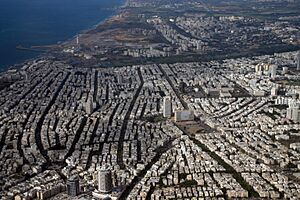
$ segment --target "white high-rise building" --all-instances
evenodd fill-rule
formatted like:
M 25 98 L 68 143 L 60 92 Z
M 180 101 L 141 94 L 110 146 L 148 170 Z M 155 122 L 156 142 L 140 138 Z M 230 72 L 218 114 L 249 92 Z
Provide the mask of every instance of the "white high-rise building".
M 299 114 L 299 108 L 292 108 L 292 120 L 295 122 L 299 122 L 299 116 L 300 112 Z
M 289 119 L 295 121 L 293 122 L 298 122 L 300 121 L 300 117 L 299 106 L 297 102 L 291 101 L 289 103 L 289 108 L 287 108 L 287 113 L 286 117 Z
M 123 75 L 119 73 L 117 76 L 117 80 L 118 84 L 122 84 L 124 80 L 123 77 Z
M 291 119 L 292 119 L 292 109 L 291 108 L 287 108 L 286 118 Z
M 289 68 L 287 67 L 283 67 L 282 70 L 282 74 L 287 74 L 289 70 Z
M 167 118 L 171 117 L 172 113 L 172 101 L 170 96 L 165 96 L 163 100 L 163 116 Z
M 269 71 L 270 69 L 270 72 L 271 78 L 275 78 L 276 76 L 277 69 L 277 65 L 271 65 Z
M 255 71 L 257 75 L 262 75 L 262 74 L 264 70 L 263 64 L 261 62 L 259 65 L 258 63 L 255 67 Z
M 275 85 L 273 88 L 272 86 L 271 92 L 271 96 L 277 96 L 278 90 L 278 89 Z
M 297 66 L 297 70 L 300 70 L 300 51 L 298 51 L 296 56 Z
M 93 96 L 91 95 L 89 95 L 87 102 L 85 104 L 85 110 L 87 114 L 92 114 L 94 109 L 94 107 Z
M 77 35 L 76 40 L 76 44 L 79 45 L 79 35 Z

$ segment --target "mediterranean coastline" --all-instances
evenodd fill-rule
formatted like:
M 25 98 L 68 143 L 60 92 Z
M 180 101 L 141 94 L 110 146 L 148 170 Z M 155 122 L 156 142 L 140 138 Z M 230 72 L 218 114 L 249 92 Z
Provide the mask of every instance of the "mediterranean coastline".
M 25 3 L 19 0 L 9 1 L 5 0 L 0 2 L 0 18 L 1 16 L 0 25 L 0 52 L 1 56 L 0 65 L 0 72 L 4 72 L 9 69 L 14 68 L 18 68 L 19 65 L 27 60 L 32 60 L 44 55 L 44 51 L 40 51 L 39 49 L 31 49 L 31 47 L 41 47 L 63 43 L 68 41 L 77 34 L 93 29 L 117 13 L 119 8 L 124 4 L 123 0 L 103 1 L 94 0 L 90 1 L 85 1 L 77 0 L 70 3 L 68 1 L 45 1 L 41 2 L 37 1 L 32 1 Z M 13 11 L 16 11 L 16 14 L 12 15 Z

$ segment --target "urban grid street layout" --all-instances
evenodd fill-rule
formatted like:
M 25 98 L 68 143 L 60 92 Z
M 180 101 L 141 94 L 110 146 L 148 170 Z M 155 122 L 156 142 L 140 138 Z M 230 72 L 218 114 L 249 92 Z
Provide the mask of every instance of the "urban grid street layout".
M 180 0 L 171 1 L 165 0 L 146 1 L 128 0 L 117 15 L 95 28 L 68 42 L 54 46 L 49 54 L 20 64 L 19 68 L 0 74 L 1 89 L 0 102 L 0 199 L 28 200 L 35 199 L 117 199 L 140 200 L 187 199 L 292 199 L 300 199 L 300 51 L 300 11 L 293 8 L 298 5 L 299 1 L 260 1 L 252 0 L 247 3 L 233 0 L 230 4 L 223 1 L 189 0 L 184 3 Z

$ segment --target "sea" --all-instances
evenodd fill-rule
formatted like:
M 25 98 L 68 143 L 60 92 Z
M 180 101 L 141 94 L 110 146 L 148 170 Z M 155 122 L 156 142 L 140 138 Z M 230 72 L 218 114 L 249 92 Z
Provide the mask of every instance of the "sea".
M 20 45 L 24 47 L 38 46 L 56 44 L 63 42 L 75 36 L 82 31 L 88 29 L 92 28 L 98 24 L 116 13 L 117 9 L 124 3 L 124 0 L 0 0 L 0 71 L 8 70 L 8 67 L 39 56 L 39 53 L 35 52 L 21 50 L 17 50 L 16 46 Z

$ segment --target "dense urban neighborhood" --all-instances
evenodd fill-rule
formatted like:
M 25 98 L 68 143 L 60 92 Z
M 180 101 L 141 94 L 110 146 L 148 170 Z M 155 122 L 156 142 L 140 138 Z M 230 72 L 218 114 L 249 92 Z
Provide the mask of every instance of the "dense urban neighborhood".
M 287 15 L 282 14 L 261 16 L 237 15 L 238 6 L 230 12 L 227 4 L 210 4 L 205 1 L 190 0 L 180 4 L 180 0 L 172 1 L 163 0 L 149 1 L 128 0 L 120 13 L 99 27 L 54 48 L 52 54 L 27 61 L 16 68 L 0 74 L 1 89 L 0 102 L 0 199 L 16 200 L 51 199 L 126 199 L 134 200 L 191 199 L 300 199 L 300 23 L 300 12 Z M 277 9 L 287 1 L 260 1 L 261 5 L 267 6 L 273 3 Z M 136 20 L 139 28 L 132 24 L 117 28 L 118 24 L 127 19 Z M 287 6 L 299 5 L 299 1 L 288 1 Z M 252 0 L 249 5 L 259 2 Z M 100 31 L 107 26 L 107 31 Z

